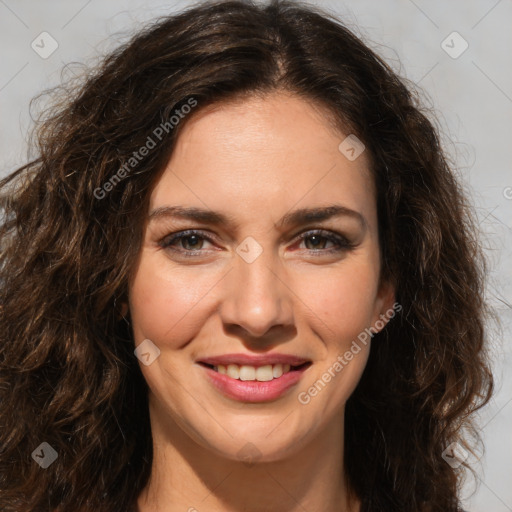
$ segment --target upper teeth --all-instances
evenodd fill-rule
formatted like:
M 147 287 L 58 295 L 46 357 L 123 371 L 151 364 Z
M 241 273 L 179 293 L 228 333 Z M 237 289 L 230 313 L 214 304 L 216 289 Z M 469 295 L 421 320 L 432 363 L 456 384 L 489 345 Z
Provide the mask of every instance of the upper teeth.
M 282 364 L 269 365 L 261 366 L 257 368 L 252 366 L 244 365 L 240 366 L 235 364 L 230 364 L 226 366 L 220 365 L 213 368 L 221 374 L 225 374 L 232 378 L 244 381 L 256 380 L 257 381 L 269 381 L 275 378 L 279 378 L 285 373 L 289 372 L 291 368 L 289 364 L 282 365 Z

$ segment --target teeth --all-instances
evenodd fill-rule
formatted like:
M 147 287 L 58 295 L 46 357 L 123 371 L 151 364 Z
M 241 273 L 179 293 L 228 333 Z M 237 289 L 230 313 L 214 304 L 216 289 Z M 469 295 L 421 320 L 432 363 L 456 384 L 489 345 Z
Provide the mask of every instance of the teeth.
M 239 379 L 245 381 L 251 380 L 255 380 L 256 378 L 256 369 L 253 367 L 244 365 L 240 367 L 239 372 Z
M 227 366 L 227 375 L 232 378 L 237 379 L 241 378 L 240 377 L 240 366 L 231 364 Z
M 214 368 L 218 373 L 225 374 L 234 379 L 245 381 L 258 381 L 262 382 L 269 381 L 280 377 L 285 373 L 289 372 L 291 368 L 290 364 L 281 365 L 283 364 L 267 365 L 256 368 L 248 365 L 242 365 L 230 364 L 226 366 L 222 365 L 215 366 Z
M 274 365 L 272 370 L 274 379 L 275 378 L 279 378 L 283 373 L 283 365 L 281 364 L 278 364 Z

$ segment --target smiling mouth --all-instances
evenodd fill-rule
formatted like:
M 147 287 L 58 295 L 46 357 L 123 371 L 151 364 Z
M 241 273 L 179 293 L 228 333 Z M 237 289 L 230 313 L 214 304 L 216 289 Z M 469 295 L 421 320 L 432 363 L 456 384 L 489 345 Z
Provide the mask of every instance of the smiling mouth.
M 294 366 L 287 364 L 270 364 L 257 367 L 249 365 L 239 365 L 235 364 L 223 365 L 211 365 L 200 361 L 199 364 L 235 380 L 248 381 L 268 382 L 277 379 L 290 372 L 299 371 L 308 367 L 313 363 L 307 362 L 300 365 Z

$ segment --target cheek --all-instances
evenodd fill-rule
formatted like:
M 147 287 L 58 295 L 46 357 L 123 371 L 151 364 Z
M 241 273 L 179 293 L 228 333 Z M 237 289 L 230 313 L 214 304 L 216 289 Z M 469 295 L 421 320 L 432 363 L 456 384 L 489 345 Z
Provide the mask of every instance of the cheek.
M 307 294 L 306 287 L 302 289 L 302 296 L 309 297 L 305 303 L 310 307 L 309 320 L 310 326 L 322 341 L 323 353 L 318 352 L 319 358 L 317 367 L 299 391 L 297 398 L 299 402 L 307 407 L 310 402 L 319 411 L 318 416 L 329 418 L 344 405 L 358 384 L 368 359 L 371 339 L 365 330 L 371 326 L 374 317 L 377 282 L 376 272 L 372 265 L 347 264 L 329 272 L 317 273 L 314 280 L 309 279 L 303 284 L 315 292 Z
M 211 292 L 216 280 L 213 275 L 205 276 L 192 279 L 189 273 L 176 271 L 170 272 L 168 266 L 159 259 L 149 257 L 142 259 L 131 286 L 130 295 L 130 309 L 135 338 L 137 342 L 148 338 L 161 347 L 166 346 L 174 348 L 179 348 L 190 340 L 195 334 L 200 324 L 197 320 L 201 313 L 202 299 Z
M 372 265 L 363 264 L 348 266 L 315 275 L 314 279 L 308 279 L 300 286 L 304 286 L 301 296 L 307 297 L 306 303 L 311 309 L 312 313 L 321 321 L 318 326 L 318 330 L 325 333 L 324 339 L 329 340 L 337 345 L 349 343 L 362 331 L 370 326 L 375 315 L 375 311 L 377 288 L 377 273 Z

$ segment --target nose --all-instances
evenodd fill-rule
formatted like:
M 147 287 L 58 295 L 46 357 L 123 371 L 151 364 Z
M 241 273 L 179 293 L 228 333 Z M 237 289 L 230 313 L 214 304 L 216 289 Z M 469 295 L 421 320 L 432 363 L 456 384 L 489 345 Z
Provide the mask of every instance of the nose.
M 240 335 L 258 338 L 263 337 L 273 328 L 277 326 L 287 328 L 293 325 L 293 293 L 286 282 L 286 276 L 277 258 L 269 251 L 264 251 L 257 259 L 249 263 L 237 255 L 234 261 L 234 268 L 226 275 L 225 292 L 220 309 L 222 320 L 226 327 L 244 330 Z

